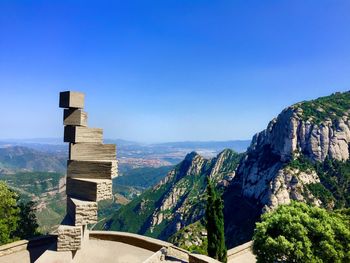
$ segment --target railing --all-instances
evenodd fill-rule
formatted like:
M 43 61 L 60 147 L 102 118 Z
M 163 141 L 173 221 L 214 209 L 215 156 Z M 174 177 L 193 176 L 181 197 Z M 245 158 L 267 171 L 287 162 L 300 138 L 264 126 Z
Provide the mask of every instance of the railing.
M 34 249 L 32 248 L 41 247 L 45 247 L 56 242 L 58 236 L 54 235 L 45 235 L 47 236 L 42 236 L 34 238 L 27 240 L 21 240 L 0 246 L 0 257 L 25 250 Z

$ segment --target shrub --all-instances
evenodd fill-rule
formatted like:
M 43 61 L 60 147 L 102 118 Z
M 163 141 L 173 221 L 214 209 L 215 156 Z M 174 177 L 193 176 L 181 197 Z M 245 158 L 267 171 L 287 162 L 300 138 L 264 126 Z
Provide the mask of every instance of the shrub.
M 0 245 L 8 243 L 19 239 L 28 238 L 38 234 L 37 230 L 38 226 L 35 214 L 34 206 L 33 202 L 24 203 L 19 201 L 18 195 L 12 190 L 8 188 L 5 182 L 0 181 Z
M 341 262 L 350 262 L 350 230 L 348 213 L 344 212 L 340 213 L 334 212 L 328 212 L 327 210 L 315 207 L 311 207 L 303 203 L 293 202 L 289 205 L 281 205 L 275 211 L 267 213 L 262 216 L 262 222 L 257 223 L 253 239 L 254 243 L 253 250 L 257 257 L 257 262 L 328 262 L 332 263 Z

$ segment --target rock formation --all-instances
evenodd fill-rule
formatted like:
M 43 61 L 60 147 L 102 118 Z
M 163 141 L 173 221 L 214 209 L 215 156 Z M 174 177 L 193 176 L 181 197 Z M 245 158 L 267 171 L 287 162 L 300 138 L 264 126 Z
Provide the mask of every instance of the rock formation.
M 319 206 L 320 201 L 313 197 L 311 193 L 305 189 L 305 185 L 321 182 L 315 171 L 301 171 L 288 165 L 292 161 L 300 156 L 304 156 L 313 163 L 322 162 L 329 158 L 344 161 L 349 159 L 350 127 L 349 110 L 350 106 L 349 102 L 350 92 L 339 93 L 312 101 L 299 103 L 287 108 L 280 113 L 278 117 L 270 122 L 265 130 L 255 135 L 244 159 L 238 168 L 236 181 L 240 180 L 243 196 L 256 199 L 268 210 L 279 205 L 289 203 L 291 199 L 300 201 L 309 200 Z
M 180 229 L 203 218 L 205 210 L 205 194 L 207 177 L 211 177 L 219 185 L 226 185 L 232 177 L 242 155 L 236 153 L 231 150 L 223 150 L 216 158 L 210 159 L 206 159 L 194 152 L 187 155 L 185 159 L 172 170 L 156 185 L 151 189 L 142 194 L 127 205 L 121 208 L 110 221 L 108 229 L 113 230 L 125 231 L 148 235 L 165 240 Z
M 69 142 L 69 159 L 67 162 L 67 179 L 66 183 L 67 203 L 67 214 L 64 220 L 58 229 L 57 251 L 64 251 L 81 249 L 83 237 L 88 235 L 87 228 L 87 224 L 92 224 L 97 222 L 97 211 L 98 207 L 97 202 L 103 200 L 112 198 L 112 178 L 117 176 L 116 145 L 112 144 L 102 144 L 103 134 L 102 129 L 87 127 L 87 113 L 83 111 L 84 105 L 84 93 L 67 91 L 60 93 L 60 100 L 59 107 L 64 108 L 64 115 L 63 122 L 65 126 L 64 131 L 64 142 Z

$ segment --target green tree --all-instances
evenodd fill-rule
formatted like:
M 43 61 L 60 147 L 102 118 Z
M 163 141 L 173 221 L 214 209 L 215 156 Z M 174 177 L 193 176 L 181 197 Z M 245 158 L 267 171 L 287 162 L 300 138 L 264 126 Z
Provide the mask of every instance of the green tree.
M 38 234 L 37 230 L 38 226 L 33 202 L 24 203 L 20 201 L 17 194 L 13 190 L 9 189 L 5 182 L 0 181 L 0 245 L 8 243 L 16 240 L 25 238 L 29 238 Z
M 208 255 L 223 262 L 227 262 L 227 249 L 225 243 L 224 228 L 223 201 L 220 193 L 216 189 L 212 181 L 208 177 L 207 190 L 207 195 L 206 218 L 206 223 L 208 239 L 208 245 L 207 249 Z
M 36 216 L 35 211 L 35 203 L 31 201 L 26 203 L 20 202 L 18 206 L 20 210 L 19 217 L 18 226 L 15 232 L 15 236 L 26 239 L 35 236 L 39 234 L 37 230 L 38 229 L 38 225 Z
M 253 239 L 253 250 L 257 257 L 257 262 L 327 262 L 331 263 L 350 262 L 350 230 L 349 211 L 333 212 L 329 212 L 324 209 L 309 206 L 303 203 L 293 201 L 290 205 L 281 205 L 275 211 L 267 213 L 262 216 L 262 222 L 257 223 Z
M 15 238 L 14 233 L 18 226 L 19 216 L 20 211 L 16 203 L 17 199 L 17 195 L 14 191 L 10 190 L 4 182 L 0 181 L 0 245 L 13 241 Z

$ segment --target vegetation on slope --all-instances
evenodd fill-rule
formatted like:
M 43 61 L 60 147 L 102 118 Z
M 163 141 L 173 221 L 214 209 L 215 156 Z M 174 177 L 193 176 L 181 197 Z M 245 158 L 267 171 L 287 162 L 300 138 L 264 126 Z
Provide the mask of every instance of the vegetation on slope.
M 0 147 L 0 172 L 3 171 L 7 172 L 10 171 L 10 173 L 22 171 L 37 171 L 64 172 L 66 168 L 66 161 L 67 157 L 63 154 L 59 154 L 49 153 L 38 151 L 27 147 L 17 146 L 13 146 L 11 147 Z
M 288 163 L 287 166 L 305 172 L 316 171 L 316 172 L 320 179 L 320 183 L 306 185 L 308 189 L 314 196 L 322 201 L 322 206 L 326 208 L 333 208 L 337 209 L 350 207 L 350 160 L 344 161 L 340 161 L 328 158 L 323 162 L 311 162 L 308 158 L 301 154 L 299 157 L 295 158 Z
M 19 172 L 12 175 L 0 175 L 0 179 L 5 181 L 12 187 L 19 190 L 23 195 L 32 196 L 38 196 L 45 193 L 50 192 L 48 191 L 58 190 L 59 181 L 64 175 L 60 173 L 42 172 Z
M 349 112 L 350 98 L 350 92 L 346 92 L 342 93 L 338 92 L 329 96 L 323 97 L 313 100 L 305 102 L 299 103 L 295 105 L 303 110 L 303 114 L 300 116 L 305 120 L 312 119 L 314 123 L 318 124 L 323 122 L 328 118 L 334 120 L 340 117 L 344 116 L 345 113 Z
M 106 229 L 133 232 L 163 239 L 167 239 L 176 232 L 176 223 L 181 222 L 182 227 L 188 225 L 202 218 L 204 214 L 206 200 L 205 196 L 206 182 L 206 178 L 215 169 L 213 176 L 217 182 L 227 176 L 231 176 L 243 155 L 238 154 L 231 150 L 225 150 L 216 158 L 209 160 L 204 159 L 195 153 L 190 154 L 168 174 L 167 181 L 148 190 L 134 199 L 127 205 L 120 208 L 113 216 L 106 225 Z M 171 195 L 175 195 L 176 203 L 169 206 L 169 208 L 160 209 L 163 203 Z M 162 217 L 161 223 L 153 225 L 156 216 L 158 215 Z M 200 164 L 201 170 L 195 169 Z M 221 161 L 221 164 L 214 166 Z M 219 156 L 222 157 L 219 162 Z
M 65 193 L 59 193 L 59 182 L 63 177 L 64 175 L 59 173 L 41 172 L 20 172 L 13 175 L 0 175 L 0 180 L 6 181 L 11 188 L 17 191 L 21 199 L 26 201 L 35 200 L 39 208 L 37 211 L 37 215 L 41 231 L 46 232 L 50 230 L 53 225 L 57 225 L 63 217 L 65 212 L 65 202 L 63 202 Z
M 173 243 L 182 248 L 191 252 L 207 255 L 207 244 L 208 246 L 207 237 L 207 231 L 205 225 L 206 224 L 204 219 L 202 219 L 181 229 L 169 238 L 169 242 Z
M 0 181 L 0 245 L 8 243 L 19 239 L 28 238 L 38 234 L 37 229 L 38 225 L 36 221 L 36 217 L 34 211 L 34 203 L 32 202 L 25 203 L 21 202 L 17 194 L 13 190 L 9 189 L 6 183 Z
M 350 223 L 349 210 L 341 212 L 329 212 L 323 209 L 306 205 L 306 204 L 293 201 L 290 205 L 281 205 L 275 211 L 262 215 L 262 222 L 256 224 L 256 229 L 253 239 L 254 241 L 253 250 L 257 257 L 257 262 L 327 262 L 331 263 L 336 262 L 350 262 Z
M 143 229 L 143 226 L 150 217 L 155 209 L 161 198 L 165 193 L 167 189 L 167 185 L 163 185 L 157 191 L 148 190 L 139 196 L 135 198 L 127 205 L 118 210 L 116 216 L 113 216 L 111 221 L 107 225 L 108 229 L 113 230 L 125 231 L 129 232 L 138 233 L 144 233 L 146 229 Z
M 12 175 L 0 175 L 0 180 L 4 181 L 13 189 L 17 192 L 21 200 L 27 202 L 34 200 L 37 208 L 35 212 L 36 214 L 40 232 L 47 233 L 53 230 L 62 220 L 65 214 L 65 192 L 59 193 L 59 182 L 63 177 L 64 175 L 59 173 L 41 172 L 19 172 Z
M 62 220 L 65 214 L 66 207 L 65 196 L 65 192 L 59 192 L 59 184 L 64 175 L 60 173 L 42 172 L 19 172 L 9 175 L 0 175 L 0 181 L 5 181 L 10 187 L 16 191 L 22 200 L 28 202 L 32 200 L 36 201 L 36 214 L 40 232 L 47 233 L 55 229 Z M 118 193 L 130 200 L 140 194 L 153 183 L 155 179 L 151 179 L 152 172 L 157 179 L 164 177 L 170 168 L 168 167 L 155 168 L 143 167 L 145 168 L 130 169 L 124 172 L 123 176 L 115 178 L 113 186 L 113 192 Z M 107 200 L 99 203 L 99 219 L 108 217 L 120 208 L 120 204 L 115 203 L 115 200 Z M 121 178 L 125 179 L 119 180 Z
M 164 178 L 169 171 L 174 167 L 172 166 L 163 166 L 158 168 L 152 167 L 145 167 L 132 169 L 128 169 L 120 174 L 120 176 L 119 176 L 113 180 L 114 184 L 119 185 L 127 186 L 140 187 L 145 189 L 150 187 L 154 185 L 159 182 L 162 178 Z

